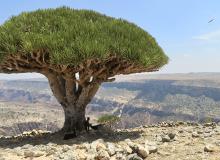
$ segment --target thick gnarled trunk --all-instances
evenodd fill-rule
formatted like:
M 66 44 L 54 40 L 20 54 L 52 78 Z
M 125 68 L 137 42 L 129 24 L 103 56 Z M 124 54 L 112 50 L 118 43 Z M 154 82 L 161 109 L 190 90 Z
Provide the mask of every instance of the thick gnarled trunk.
M 65 119 L 63 127 L 63 131 L 67 132 L 80 131 L 84 130 L 85 128 L 84 124 L 85 120 L 85 107 L 81 108 L 77 107 L 77 105 L 71 105 L 73 106 L 64 107 L 63 110 L 64 108 Z
M 54 95 L 58 101 L 62 106 L 64 111 L 65 117 L 64 125 L 62 130 L 68 133 L 69 132 L 79 132 L 85 129 L 84 123 L 85 121 L 85 112 L 87 104 L 91 101 L 98 89 L 100 84 L 98 83 L 87 83 L 89 84 L 83 86 L 78 84 L 75 80 L 75 77 L 66 77 L 52 72 L 47 74 L 46 74 L 49 81 L 50 86 Z

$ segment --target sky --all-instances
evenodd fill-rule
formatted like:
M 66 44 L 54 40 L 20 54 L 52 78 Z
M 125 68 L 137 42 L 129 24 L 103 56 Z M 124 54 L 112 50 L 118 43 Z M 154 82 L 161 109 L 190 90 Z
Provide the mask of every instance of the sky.
M 158 73 L 177 73 L 200 72 L 220 72 L 220 8 L 220 0 L 149 0 L 107 0 L 103 1 L 99 0 L 48 0 L 41 1 L 19 0 L 8 0 L 6 1 L 2 1 L 0 7 L 0 24 L 3 24 L 5 20 L 24 11 L 31 11 L 42 8 L 54 8 L 62 6 L 68 6 L 72 8 L 83 9 L 91 9 L 113 17 L 125 19 L 136 24 L 152 35 L 170 58 L 169 64 L 162 68 Z M 23 75 L 23 74 L 7 76 L 4 74 L 0 74 L 0 78 L 11 78 L 15 77 L 17 78 L 22 77 L 31 78 L 39 75 L 27 74 Z M 212 22 L 208 23 L 211 19 L 215 19 Z

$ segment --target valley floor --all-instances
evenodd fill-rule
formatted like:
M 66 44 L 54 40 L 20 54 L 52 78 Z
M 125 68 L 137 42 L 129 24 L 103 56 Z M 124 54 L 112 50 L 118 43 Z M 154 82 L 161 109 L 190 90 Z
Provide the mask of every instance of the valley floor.
M 210 123 L 203 125 L 192 123 L 181 122 L 177 123 L 172 123 L 164 122 L 159 124 L 150 126 L 144 126 L 132 129 L 120 130 L 113 132 L 104 128 L 98 131 L 92 131 L 88 134 L 84 134 L 73 139 L 64 141 L 61 134 L 56 133 L 52 134 L 38 131 L 26 132 L 25 134 L 15 137 L 0 137 L 0 160 L 6 160 L 33 159 L 40 160 L 60 159 L 71 160 L 94 160 L 92 159 L 101 160 L 131 160 L 133 159 L 140 160 L 144 159 L 149 160 L 220 160 L 220 125 L 216 125 L 215 123 Z

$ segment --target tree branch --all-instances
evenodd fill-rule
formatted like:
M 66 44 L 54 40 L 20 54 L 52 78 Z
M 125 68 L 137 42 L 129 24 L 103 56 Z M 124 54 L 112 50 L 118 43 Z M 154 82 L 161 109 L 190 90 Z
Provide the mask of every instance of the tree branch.
M 59 82 L 58 78 L 56 73 L 47 73 L 46 76 L 47 77 L 52 91 L 54 95 L 60 104 L 64 106 L 68 106 L 68 104 L 65 96 L 66 94 L 63 88 L 65 88 L 65 86 Z

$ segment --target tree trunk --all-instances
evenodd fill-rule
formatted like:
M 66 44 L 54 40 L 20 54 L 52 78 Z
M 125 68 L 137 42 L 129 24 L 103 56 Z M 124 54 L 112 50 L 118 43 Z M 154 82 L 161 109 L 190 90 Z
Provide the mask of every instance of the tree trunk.
M 85 124 L 85 107 L 79 107 L 76 105 L 70 105 L 66 107 L 63 107 L 65 116 L 64 126 L 63 127 L 63 131 L 68 132 L 72 132 L 79 131 L 79 132 L 85 129 L 84 122 Z
M 66 78 L 59 74 L 56 74 L 52 72 L 48 73 L 47 71 L 46 77 L 47 76 L 50 86 L 54 95 L 58 101 L 62 106 L 64 110 L 65 118 L 64 127 L 63 125 L 62 131 L 66 132 L 67 133 L 73 133 L 80 132 L 85 129 L 85 111 L 87 104 L 91 101 L 98 89 L 100 85 L 99 83 L 90 82 L 89 84 L 88 82 L 84 85 L 79 85 L 76 88 L 77 84 L 73 76 L 71 79 L 70 77 Z

